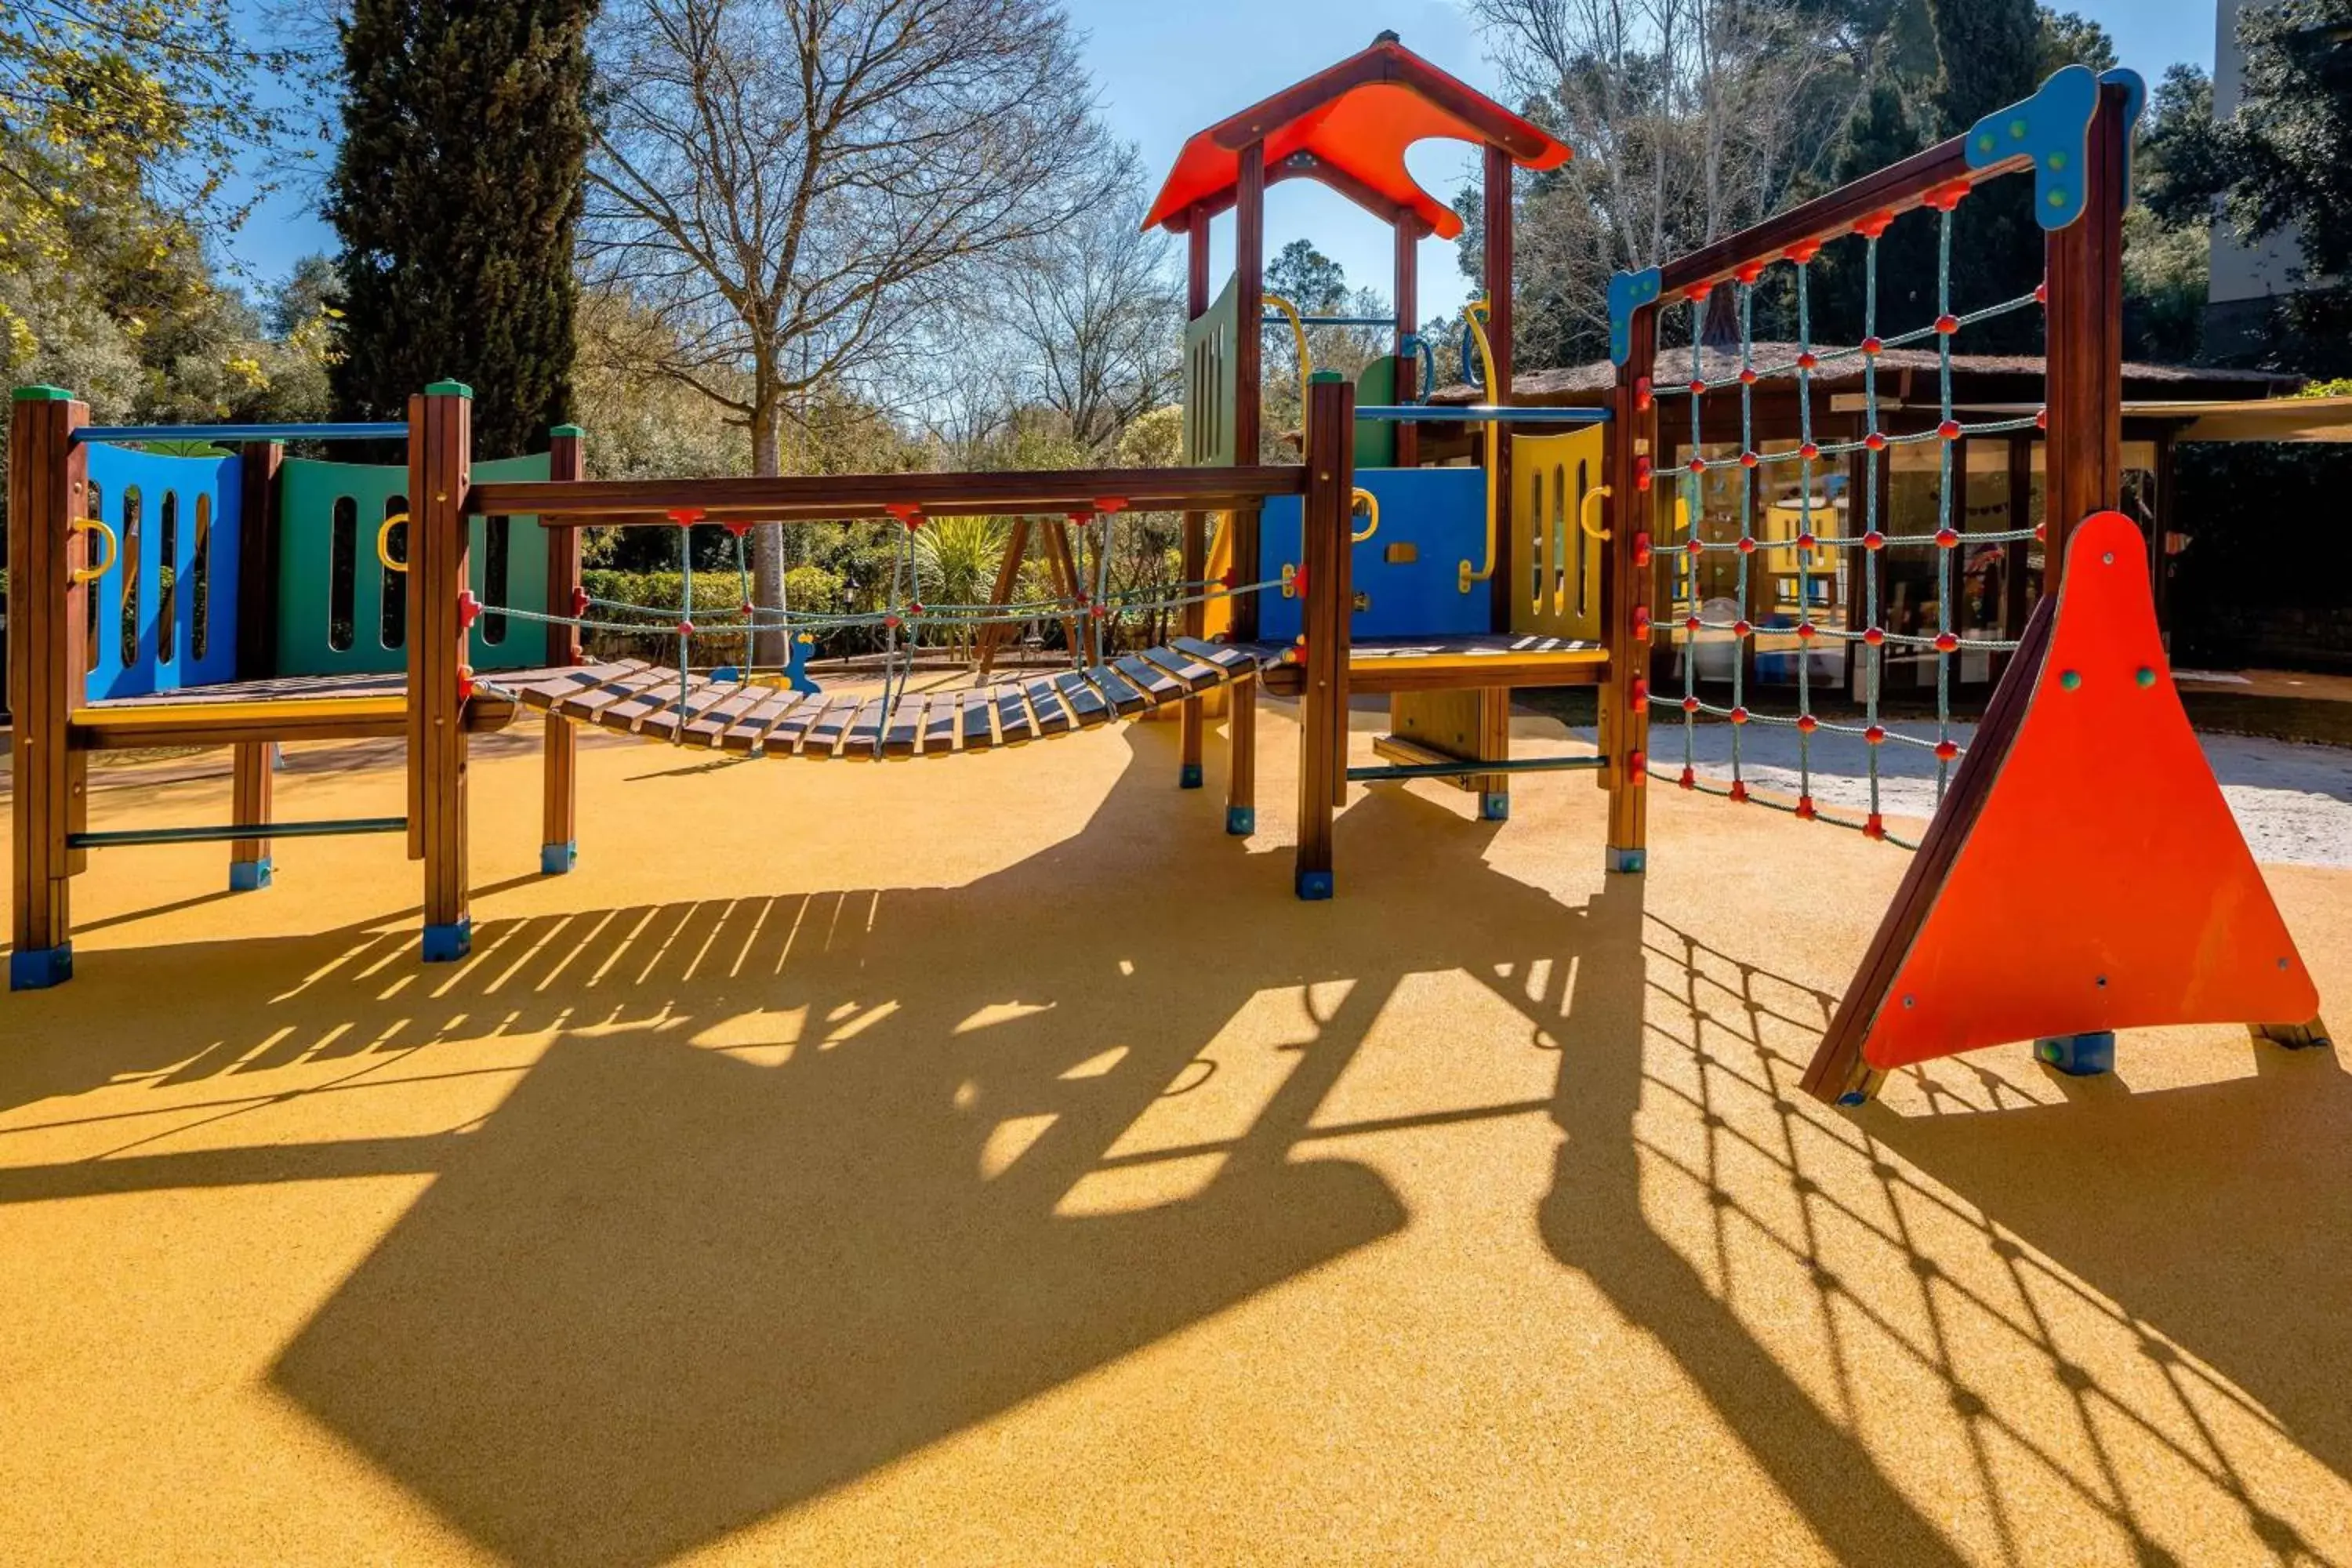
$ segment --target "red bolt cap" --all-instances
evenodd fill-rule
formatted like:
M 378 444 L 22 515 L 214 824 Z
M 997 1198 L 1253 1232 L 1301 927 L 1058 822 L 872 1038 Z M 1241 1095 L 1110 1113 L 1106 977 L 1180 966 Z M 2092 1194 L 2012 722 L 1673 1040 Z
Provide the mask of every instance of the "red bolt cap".
M 1749 719 L 1749 713 L 1744 705 L 1738 705 L 1731 710 L 1728 717 L 1731 723 L 1738 724 L 1746 724 Z
M 682 637 L 690 638 L 695 635 L 696 627 L 690 619 L 682 619 L 676 626 L 677 633 Z
M 1864 836 L 1874 840 L 1884 840 L 1886 836 L 1882 815 L 1873 812 L 1867 818 L 1863 829 Z
M 739 607 L 739 613 L 747 617 L 752 616 L 755 613 L 755 605 L 750 601 L 743 601 Z
M 1732 804 L 1743 804 L 1748 801 L 1749 795 L 1744 780 L 1734 780 L 1726 796 Z
M 1873 430 L 1866 436 L 1864 445 L 1870 451 L 1876 452 L 1885 450 L 1888 444 L 1886 436 L 1882 431 Z
M 1686 553 L 1696 558 L 1704 552 L 1705 546 L 1704 541 L 1693 536 L 1686 543 L 1685 547 Z
M 2033 296 L 2037 303 L 2046 306 L 2049 299 L 2049 293 L 2048 285 L 2046 279 L 2036 286 Z
M 1811 821 L 1817 819 L 1817 814 L 1813 799 L 1809 795 L 1801 795 L 1797 804 L 1794 814 L 1799 820 Z
M 1646 642 L 1650 640 L 1652 629 L 1652 622 L 1649 611 L 1643 608 L 1637 607 L 1633 611 L 1632 625 L 1633 634 L 1637 640 Z
M 1801 531 L 1796 537 L 1794 542 L 1798 548 L 1808 550 L 1815 548 L 1818 542 L 1816 536 L 1810 531 Z
M 1760 465 L 1760 457 L 1754 451 L 1750 450 L 1742 452 L 1740 458 L 1741 467 L 1752 470 Z
M 1698 699 L 1694 696 L 1685 696 L 1680 704 L 1683 711 L 1689 714 L 1694 714 L 1699 711 L 1701 704 Z
M 1689 460 L 1687 466 L 1688 471 L 1694 474 L 1704 474 L 1708 467 L 1704 458 L 1695 457 Z
M 1795 634 L 1801 642 L 1811 641 L 1818 634 L 1819 627 L 1808 619 L 1800 623 L 1795 629 Z
M 1934 537 L 1934 542 L 1940 548 L 1949 550 L 1957 547 L 1960 537 L 1956 531 L 1948 527 L 1938 528 Z
M 1752 555 L 1756 551 L 1759 542 L 1752 537 L 1743 536 L 1738 542 L 1738 552 L 1744 555 Z
M 1799 369 L 1809 372 L 1817 369 L 1820 362 L 1817 355 L 1809 350 L 1798 354 L 1795 363 Z
M 1701 617 L 1696 615 L 1687 616 L 1684 624 L 1686 631 L 1692 633 L 1696 633 L 1701 630 L 1703 626 Z
M 1759 378 L 1758 373 L 1752 368 L 1743 368 L 1739 374 L 1739 380 L 1742 385 L 1751 387 L 1758 384 Z
M 1688 766 L 1682 770 L 1677 782 L 1680 787 L 1686 790 L 1696 789 L 1696 778 L 1694 770 Z
M 1883 645 L 1885 635 L 1883 628 L 1876 626 L 1866 627 L 1862 636 L 1862 640 L 1866 646 L 1875 647 Z
M 591 597 L 584 586 L 576 586 L 572 589 L 571 603 L 572 616 L 576 618 L 583 616 L 590 606 Z
M 2034 423 L 2037 430 L 2046 431 L 2048 427 L 2048 411 L 2046 406 L 2037 410 Z
M 1863 537 L 1863 544 L 1866 551 L 1875 552 L 1884 549 L 1885 542 L 1884 534 L 1876 529 L 1871 529 Z
M 1943 654 L 1949 654 L 1957 651 L 1960 642 L 1956 635 L 1948 631 L 1938 633 L 1933 645 L 1937 652 Z
M 458 597 L 457 605 L 461 630 L 469 629 L 478 618 L 483 609 L 482 602 L 468 589 L 461 592 Z
M 1626 763 L 1629 784 L 1638 786 L 1645 784 L 1647 776 L 1647 763 L 1646 753 L 1639 749 L 1628 752 Z
M 1962 426 L 1956 420 L 1948 419 L 1940 423 L 1937 428 L 1937 434 L 1942 441 L 1950 442 L 1958 439 L 1963 433 Z
M 1732 628 L 1736 638 L 1745 639 L 1751 635 L 1753 629 L 1751 624 L 1744 618 L 1736 621 Z
M 1818 729 L 1819 721 L 1815 716 L 1810 713 L 1800 714 L 1795 722 L 1795 728 L 1802 734 L 1811 734 Z
M 1875 334 L 1864 337 L 1860 346 L 1860 352 L 1865 356 L 1875 356 L 1881 354 L 1885 348 L 1883 341 Z
M 1947 313 L 1938 317 L 1934 324 L 1934 331 L 1940 335 L 1949 336 L 1957 333 L 1960 324 L 1956 315 Z
M 1948 739 L 1939 742 L 1935 748 L 1935 754 L 1939 760 L 1947 762 L 1954 760 L 1958 754 L 1958 748 L 1955 742 Z
M 1886 738 L 1886 732 L 1883 726 L 1873 723 L 1864 730 L 1864 738 L 1867 743 L 1875 746 L 1883 743 Z
M 900 617 L 895 614 L 891 614 L 885 616 L 884 625 L 887 629 L 897 629 L 900 625 Z
M 907 607 L 907 614 L 910 618 L 919 616 L 924 613 L 924 608 L 919 601 L 910 601 Z
M 1799 449 L 1799 456 L 1805 460 L 1816 460 L 1821 455 L 1819 446 L 1813 442 L 1809 440 L 1802 443 Z

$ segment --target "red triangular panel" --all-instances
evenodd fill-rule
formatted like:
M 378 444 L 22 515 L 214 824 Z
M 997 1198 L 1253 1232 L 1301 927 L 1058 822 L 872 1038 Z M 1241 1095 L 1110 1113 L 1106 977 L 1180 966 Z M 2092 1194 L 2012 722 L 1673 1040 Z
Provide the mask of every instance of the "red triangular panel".
M 2126 1027 L 2202 1022 L 2294 1023 L 2317 1015 L 2317 994 L 2187 720 L 2158 637 L 2146 552 L 2137 525 L 2112 510 L 2087 519 L 2072 536 L 2053 623 L 2023 717 L 1939 890 L 1873 1016 L 1861 1055 L 1879 1071 L 1995 1044 Z

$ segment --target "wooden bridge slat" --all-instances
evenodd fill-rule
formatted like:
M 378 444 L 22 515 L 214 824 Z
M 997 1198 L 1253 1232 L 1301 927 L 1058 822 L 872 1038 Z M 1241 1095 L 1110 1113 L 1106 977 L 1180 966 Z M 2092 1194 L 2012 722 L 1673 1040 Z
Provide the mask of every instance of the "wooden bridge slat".
M 1048 676 L 1036 678 L 1021 683 L 1020 689 L 1034 712 L 1038 734 L 1047 739 L 1066 732 L 1075 727 L 1075 722 L 1057 698 L 1055 678 Z
M 1155 706 L 1181 698 L 1187 693 L 1187 687 L 1166 671 L 1130 653 L 1112 660 L 1114 667 Z
M 807 697 L 774 722 L 762 742 L 763 753 L 770 757 L 796 756 L 816 724 L 827 711 L 848 700 L 837 694 L 820 692 Z
M 773 696 L 776 689 L 748 683 L 737 689 L 720 702 L 697 715 L 684 729 L 688 740 L 705 742 L 714 746 L 736 720 L 748 713 Z
M 873 760 L 878 753 L 877 749 L 888 715 L 889 705 L 882 696 L 871 698 L 859 708 L 835 755 L 849 760 Z
M 1113 716 L 1111 707 L 1078 671 L 1063 671 L 1053 677 L 1055 685 L 1080 728 L 1095 728 L 1108 722 Z
M 1016 683 L 1007 683 L 996 690 L 993 700 L 1002 743 L 1007 746 L 1017 746 L 1038 737 L 1040 732 L 1036 721 L 1024 698 L 1024 689 Z
M 919 748 L 919 754 L 929 757 L 948 754 L 953 752 L 962 706 L 961 693 L 939 692 L 931 695 Z
M 512 691 L 520 703 L 539 711 L 547 711 L 563 698 L 586 687 L 601 685 L 643 667 L 643 661 L 625 660 L 557 669 L 492 675 L 488 681 Z
M 554 708 L 563 718 L 595 723 L 604 710 L 667 679 L 675 679 L 675 671 L 650 665 L 562 700 Z
M 971 690 L 961 694 L 961 748 L 967 752 L 990 749 L 994 743 L 992 719 L 994 704 L 990 693 L 982 690 Z
M 801 742 L 794 755 L 814 760 L 833 757 L 862 705 L 861 700 L 854 697 L 836 697 L 818 714 Z
M 1249 655 L 1236 648 L 1209 643 L 1196 638 L 1179 637 L 1171 640 L 1171 646 L 1177 650 L 1219 668 L 1231 677 L 1237 677 L 1256 668 L 1256 661 Z
M 765 695 L 730 721 L 718 737 L 718 744 L 730 751 L 748 755 L 764 746 L 771 728 L 800 704 L 804 699 L 786 688 L 770 689 Z
M 605 710 L 598 718 L 600 727 L 614 729 L 625 725 L 628 732 L 640 732 L 648 720 L 667 710 L 674 713 L 680 702 L 692 709 L 713 684 L 705 677 L 688 676 L 682 689 L 675 671 L 671 671 L 669 679 L 641 691 L 624 701 Z
M 914 755 L 919 748 L 929 701 L 928 693 L 903 692 L 887 714 L 882 735 L 883 752 L 886 757 L 903 758 Z
M 1109 701 L 1118 717 L 1125 718 L 1142 713 L 1156 705 L 1153 700 L 1127 680 L 1119 671 L 1108 665 L 1098 665 L 1087 668 L 1084 673 L 1087 679 Z
M 1226 683 L 1224 673 L 1217 667 L 1207 665 L 1169 647 L 1155 647 L 1142 650 L 1139 657 L 1183 684 L 1189 692 L 1197 695 Z

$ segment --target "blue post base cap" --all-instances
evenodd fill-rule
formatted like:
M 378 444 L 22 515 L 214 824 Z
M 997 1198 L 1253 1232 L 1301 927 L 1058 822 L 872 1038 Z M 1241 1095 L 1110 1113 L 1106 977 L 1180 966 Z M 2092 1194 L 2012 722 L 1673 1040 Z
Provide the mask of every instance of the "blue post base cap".
M 2102 1075 L 2113 1071 L 2115 1057 L 2115 1035 L 2111 1030 L 2066 1036 L 2042 1037 L 2034 1041 L 2035 1058 L 2064 1074 L 2080 1077 Z
M 239 892 L 260 890 L 271 887 L 274 878 L 273 859 L 266 858 L 257 860 L 232 861 L 229 868 L 229 890 Z
M 1507 822 L 1510 813 L 1510 798 L 1507 792 L 1482 792 L 1479 814 L 1481 820 L 1495 822 Z
M 567 874 L 575 868 L 577 860 L 576 841 L 542 845 L 541 868 L 541 875 L 553 876 Z
M 1234 836 L 1249 836 L 1255 833 L 1255 806 L 1243 806 L 1228 805 L 1226 818 L 1226 833 Z
M 73 978 L 72 945 L 68 942 L 54 948 L 16 951 L 10 954 L 9 984 L 12 991 L 47 989 L 61 984 Z
M 1334 894 L 1334 875 L 1330 870 L 1317 871 L 1301 871 L 1297 874 L 1297 895 L 1302 900 L 1317 901 L 1330 900 Z
M 459 961 L 470 952 L 471 923 L 468 919 L 452 923 L 425 925 L 423 933 L 423 958 L 425 963 L 446 963 Z
M 1643 874 L 1646 867 L 1646 850 L 1642 848 L 1623 848 L 1609 847 L 1606 857 L 1606 869 L 1611 873 Z
M 1202 787 L 1203 782 L 1202 766 L 1199 763 L 1186 763 L 1181 766 L 1180 776 L 1180 789 L 1197 789 Z

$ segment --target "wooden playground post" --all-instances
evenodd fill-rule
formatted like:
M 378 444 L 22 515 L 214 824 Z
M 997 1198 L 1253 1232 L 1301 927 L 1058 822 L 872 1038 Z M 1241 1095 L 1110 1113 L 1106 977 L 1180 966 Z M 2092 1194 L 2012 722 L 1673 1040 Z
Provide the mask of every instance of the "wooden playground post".
M 471 673 L 467 661 L 468 632 L 458 601 L 468 586 L 467 491 L 470 481 L 470 387 L 446 380 L 410 398 L 408 483 L 410 494 L 407 703 L 411 856 L 425 862 L 423 956 L 427 963 L 457 961 L 470 951 L 467 803 L 467 739 L 463 718 Z
M 279 475 L 284 460 L 284 444 L 273 441 L 245 444 L 239 453 L 238 582 L 236 670 L 238 679 L 266 679 L 277 669 L 278 587 L 280 538 Z M 232 820 L 240 824 L 268 823 L 273 808 L 272 742 L 242 741 L 232 748 Z M 257 890 L 270 886 L 273 875 L 271 841 L 266 838 L 235 839 L 230 846 L 229 887 L 232 891 Z
M 47 988 L 72 978 L 70 879 L 77 868 L 69 841 L 86 802 L 85 759 L 70 746 L 70 716 L 86 702 L 86 586 L 75 580 L 75 524 L 87 508 L 86 456 L 71 432 L 87 422 L 87 406 L 58 387 L 17 388 L 12 396 L 9 470 L 8 705 L 13 717 L 11 752 L 15 797 L 12 816 L 12 990 Z
M 1263 342 L 1265 145 L 1255 140 L 1239 151 L 1235 191 L 1236 310 L 1234 427 L 1235 465 L 1248 467 L 1260 463 L 1262 419 L 1262 345 Z M 1255 801 L 1256 684 L 1239 680 L 1232 686 L 1228 707 L 1229 758 L 1226 826 L 1228 833 L 1244 837 L 1255 832 Z M 1236 509 L 1231 516 L 1232 557 L 1241 582 L 1255 581 L 1259 571 L 1259 511 L 1255 506 Z M 1234 600 L 1233 634 L 1235 642 L 1254 641 L 1259 632 L 1258 595 L 1251 593 Z
M 1193 601 L 1181 607 L 1182 634 L 1197 640 L 1205 635 L 1207 611 L 1205 581 L 1208 558 L 1206 513 L 1192 510 L 1182 514 L 1180 579 L 1187 584 L 1183 596 Z M 1197 203 L 1187 214 L 1187 322 L 1198 321 L 1210 307 L 1210 213 Z M 1202 788 L 1205 711 L 1201 699 L 1189 697 L 1180 707 L 1180 788 Z
M 1650 523 L 1649 496 L 1640 486 L 1641 468 L 1657 451 L 1657 416 L 1654 404 L 1643 410 L 1639 390 L 1654 374 L 1656 342 L 1654 304 L 1633 313 L 1628 360 L 1620 367 L 1612 396 L 1612 431 L 1605 480 L 1611 493 L 1604 506 L 1610 531 L 1602 581 L 1602 630 L 1609 674 L 1599 697 L 1600 742 L 1605 761 L 1600 782 L 1609 793 L 1606 869 L 1640 874 L 1646 861 L 1649 643 L 1640 627 L 1647 629 L 1652 586 L 1647 548 L 1641 543 Z
M 2082 520 L 2121 503 L 2120 386 L 2122 371 L 2122 220 L 2126 202 L 2129 127 L 2125 88 L 2103 84 L 2089 132 L 2086 201 L 2080 219 L 2046 236 L 2046 468 L 2044 593 L 2057 593 L 2069 538 Z
M 577 737 L 572 724 L 551 709 L 544 719 L 543 818 L 541 868 L 542 875 L 567 874 L 576 864 Z M 582 586 L 582 531 L 575 529 L 544 530 L 547 551 L 547 614 L 562 617 L 573 616 L 576 591 Z M 579 480 L 584 478 L 583 429 L 569 423 L 551 429 L 550 481 Z M 578 626 L 552 620 L 547 624 L 545 658 L 550 667 L 571 667 L 582 662 L 582 641 Z
M 1407 340 L 1415 333 L 1417 314 L 1417 246 L 1427 227 L 1415 216 L 1401 210 L 1393 223 L 1393 285 L 1396 362 L 1394 403 L 1411 403 L 1419 374 L 1417 356 L 1410 352 Z M 1396 426 L 1393 463 L 1402 469 L 1419 466 L 1417 424 L 1406 420 Z
M 1352 594 L 1350 575 L 1353 473 L 1354 387 L 1336 372 L 1315 374 L 1306 412 L 1307 490 L 1304 499 L 1304 572 L 1307 580 L 1301 613 L 1305 641 L 1295 887 L 1302 900 L 1324 900 L 1333 896 L 1333 816 L 1346 788 L 1346 750 L 1349 723 L 1349 637 Z
M 1507 148 L 1490 143 L 1485 148 L 1483 168 L 1484 270 L 1490 307 L 1487 332 L 1495 369 L 1489 401 L 1499 406 L 1512 401 L 1515 363 L 1513 282 L 1515 261 L 1513 185 L 1514 159 Z M 1519 554 L 1515 531 L 1510 433 L 1506 426 L 1495 446 L 1495 472 L 1488 476 L 1496 508 L 1495 544 L 1489 589 L 1493 626 L 1507 631 L 1512 623 L 1515 603 L 1524 591 L 1515 574 Z M 1480 760 L 1508 760 L 1510 689 L 1488 687 L 1478 691 L 1475 751 Z M 1482 820 L 1507 821 L 1509 808 L 1509 776 L 1499 773 L 1476 778 Z
M 239 825 L 268 823 L 273 808 L 273 781 L 271 763 L 273 742 L 238 742 L 232 749 L 232 821 Z M 232 891 L 251 891 L 269 887 L 273 879 L 271 839 L 262 837 L 232 840 L 228 884 Z

